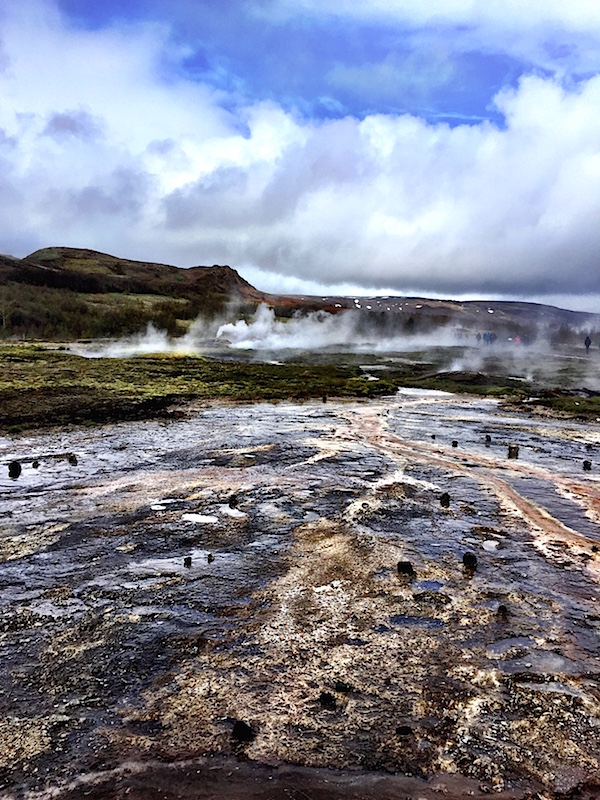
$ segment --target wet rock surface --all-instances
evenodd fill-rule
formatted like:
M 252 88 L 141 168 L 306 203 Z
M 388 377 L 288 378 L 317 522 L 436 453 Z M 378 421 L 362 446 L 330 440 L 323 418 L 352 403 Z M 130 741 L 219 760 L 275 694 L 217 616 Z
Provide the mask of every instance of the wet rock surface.
M 366 403 L 269 404 L 207 408 L 170 423 L 140 422 L 0 439 L 3 460 L 21 464 L 19 479 L 0 476 L 0 796 L 27 797 L 356 797 L 524 795 L 594 797 L 600 774 L 599 485 L 594 473 L 581 471 L 582 454 L 600 443 L 600 426 L 501 414 L 494 402 L 406 392 L 392 399 Z M 506 463 L 507 443 L 518 436 L 519 458 Z M 476 571 L 462 562 L 467 552 L 475 558 Z M 439 502 L 443 491 L 453 498 L 448 507 Z

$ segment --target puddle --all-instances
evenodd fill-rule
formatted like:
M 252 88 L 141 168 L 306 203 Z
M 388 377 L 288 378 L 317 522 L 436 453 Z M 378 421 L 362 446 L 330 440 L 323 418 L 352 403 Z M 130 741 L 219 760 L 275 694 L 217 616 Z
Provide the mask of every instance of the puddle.
M 419 590 L 424 590 L 438 592 L 444 585 L 442 582 L 433 580 L 422 580 L 414 583 L 414 589 Z
M 588 518 L 585 513 L 585 509 L 569 499 L 561 496 L 556 490 L 555 484 L 533 477 L 526 478 L 513 478 L 509 481 L 521 495 L 530 499 L 547 510 L 555 518 L 567 526 L 595 540 L 600 542 L 600 525 Z
M 406 627 L 418 627 L 433 630 L 444 628 L 444 621 L 437 619 L 420 617 L 416 617 L 405 615 L 395 615 L 390 618 L 390 623 L 395 626 Z

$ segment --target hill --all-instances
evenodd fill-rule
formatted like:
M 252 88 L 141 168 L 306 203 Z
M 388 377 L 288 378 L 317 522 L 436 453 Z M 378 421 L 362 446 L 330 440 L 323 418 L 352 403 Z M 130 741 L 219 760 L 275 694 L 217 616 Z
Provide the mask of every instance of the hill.
M 505 337 L 519 336 L 526 341 L 535 339 L 541 328 L 548 338 L 562 343 L 600 329 L 600 316 L 540 304 L 504 301 L 473 301 L 437 300 L 414 297 L 365 297 L 357 298 L 272 295 L 259 291 L 229 266 L 197 266 L 186 268 L 151 262 L 134 261 L 87 249 L 56 247 L 41 249 L 22 259 L 0 255 L 0 338 L 76 339 L 81 338 L 115 337 L 142 331 L 150 321 L 173 336 L 181 335 L 198 315 L 213 318 L 228 310 L 237 315 L 249 314 L 261 303 L 268 303 L 282 318 L 300 311 L 322 310 L 334 314 L 350 310 L 359 315 L 359 326 L 383 334 L 430 332 L 444 325 L 452 325 L 459 335 L 492 330 Z
M 265 297 L 228 266 L 194 267 L 187 269 L 161 264 L 128 260 L 90 250 L 59 247 L 39 250 L 22 259 L 0 255 L 0 333 L 4 336 L 48 338 L 92 338 L 102 336 L 116 336 L 143 330 L 150 320 L 173 335 L 184 332 L 189 323 L 200 314 L 211 316 L 220 313 L 229 303 L 252 308 Z

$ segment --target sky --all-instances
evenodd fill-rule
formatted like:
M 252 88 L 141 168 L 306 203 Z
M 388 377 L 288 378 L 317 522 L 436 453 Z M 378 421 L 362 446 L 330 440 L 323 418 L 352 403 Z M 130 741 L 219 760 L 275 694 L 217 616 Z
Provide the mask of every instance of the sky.
M 404 294 L 440 297 L 522 298 L 587 310 L 600 310 L 600 3 L 593 0 L 243 0 L 0 0 L 0 252 L 21 257 L 46 246 L 87 247 L 123 257 L 185 266 L 229 264 L 260 289 L 277 293 Z

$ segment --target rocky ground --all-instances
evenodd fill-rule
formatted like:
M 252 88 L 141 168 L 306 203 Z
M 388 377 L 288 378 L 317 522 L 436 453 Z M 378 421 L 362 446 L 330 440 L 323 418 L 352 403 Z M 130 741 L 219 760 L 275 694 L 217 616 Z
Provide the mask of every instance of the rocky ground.
M 392 399 L 189 408 L 184 418 L 54 430 L 0 439 L 4 471 L 0 477 L 0 789 L 4 798 L 187 798 L 476 797 L 493 792 L 502 797 L 594 797 L 600 792 L 599 485 L 600 425 L 504 414 L 493 401 L 407 391 Z M 508 458 L 509 445 L 519 445 L 517 457 Z

